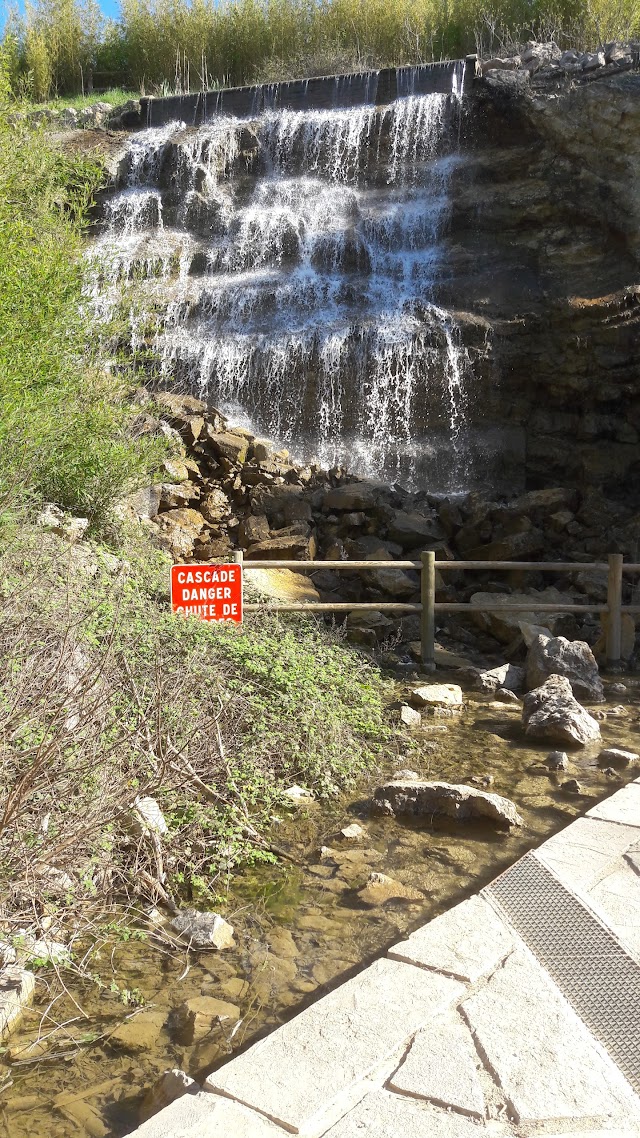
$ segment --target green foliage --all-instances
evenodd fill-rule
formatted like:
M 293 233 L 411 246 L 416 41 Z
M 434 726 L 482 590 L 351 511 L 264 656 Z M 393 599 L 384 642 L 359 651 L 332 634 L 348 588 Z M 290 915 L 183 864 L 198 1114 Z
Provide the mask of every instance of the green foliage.
M 102 524 L 113 501 L 128 485 L 140 484 L 158 457 L 154 451 L 131 440 L 129 426 L 132 416 L 125 403 L 126 382 L 100 370 L 92 347 L 87 314 L 82 311 L 81 229 L 103 173 L 100 164 L 83 156 L 69 158 L 53 148 L 43 133 L 25 125 L 12 125 L 0 108 L 0 397 L 3 409 L 0 424 L 0 502 L 7 497 L 45 496 L 62 506 L 90 517 L 94 524 Z
M 42 88 L 48 61 L 53 87 L 60 95 L 84 91 L 92 69 L 114 76 L 132 88 L 162 93 L 316 74 L 339 73 L 365 67 L 389 66 L 460 57 L 479 48 L 487 55 L 510 49 L 530 38 L 555 38 L 560 45 L 592 49 L 608 39 L 640 36 L 640 5 L 637 0 L 491 0 L 359 0 L 185 0 L 122 0 L 118 22 L 101 23 L 94 0 L 38 0 L 19 29 L 22 85 L 30 83 L 34 98 Z M 14 71 L 13 90 L 20 88 Z M 34 63 L 28 63 L 27 43 Z

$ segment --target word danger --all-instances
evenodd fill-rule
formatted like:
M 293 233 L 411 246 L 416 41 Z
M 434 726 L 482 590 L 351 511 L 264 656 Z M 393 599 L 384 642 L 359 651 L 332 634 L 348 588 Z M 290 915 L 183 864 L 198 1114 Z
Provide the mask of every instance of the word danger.
M 173 565 L 171 572 L 171 601 L 172 611 L 186 616 L 196 616 L 204 620 L 242 622 L 242 568 L 238 564 L 201 566 L 187 565 Z

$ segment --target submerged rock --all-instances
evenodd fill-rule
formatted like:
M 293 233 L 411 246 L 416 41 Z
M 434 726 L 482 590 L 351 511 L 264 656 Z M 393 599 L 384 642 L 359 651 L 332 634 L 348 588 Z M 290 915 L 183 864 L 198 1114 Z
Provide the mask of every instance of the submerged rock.
M 165 1012 L 150 1010 L 141 1012 L 127 1019 L 117 1027 L 108 1037 L 108 1042 L 113 1048 L 134 1054 L 151 1052 L 155 1046 L 165 1022 Z
M 640 754 L 622 749 L 618 748 L 608 748 L 601 751 L 598 756 L 598 763 L 604 766 L 625 767 L 637 764 L 640 760 Z
M 446 815 L 461 822 L 477 818 L 487 818 L 500 826 L 509 827 L 523 824 L 513 802 L 498 795 L 485 792 L 469 785 L 417 780 L 393 780 L 376 789 L 373 801 L 373 806 L 387 815 L 409 815 L 426 817 L 436 814 Z
M 176 1010 L 174 1016 L 174 1033 L 177 1040 L 184 1045 L 188 1046 L 199 1042 L 224 1023 L 236 1023 L 240 1017 L 240 1009 L 235 1005 L 217 998 L 201 995 L 184 1001 Z
M 410 886 L 406 886 L 394 879 L 382 873 L 373 872 L 366 883 L 358 892 L 358 898 L 367 905 L 374 906 L 381 905 L 390 900 L 400 900 L 412 902 L 424 900 L 424 894 Z
M 186 1094 L 194 1094 L 200 1090 L 199 1084 L 182 1070 L 178 1069 L 171 1069 L 164 1072 L 146 1094 L 141 1105 L 139 1115 L 139 1121 L 143 1122 L 166 1107 L 172 1102 Z
M 599 675 L 597 662 L 588 644 L 583 641 L 570 641 L 563 636 L 549 637 L 540 633 L 530 645 L 526 663 L 526 674 L 527 688 L 531 690 L 540 686 L 552 675 L 564 676 L 569 680 L 574 696 L 600 702 L 604 697 L 603 685 Z
M 548 739 L 577 746 L 582 746 L 600 740 L 600 728 L 597 720 L 590 715 L 578 702 L 573 695 L 570 682 L 565 676 L 551 675 L 543 685 L 527 694 L 524 699 L 522 717 L 526 736 L 533 738 Z
M 179 934 L 181 939 L 189 943 L 192 948 L 204 950 L 209 949 L 223 950 L 235 946 L 234 931 L 231 925 L 218 914 L 211 912 L 202 912 L 192 909 L 185 909 L 178 912 L 171 923 L 173 930 Z
M 564 771 L 568 769 L 568 756 L 566 752 L 558 751 L 554 751 L 547 756 L 546 765 L 549 770 L 556 771 L 560 770 Z

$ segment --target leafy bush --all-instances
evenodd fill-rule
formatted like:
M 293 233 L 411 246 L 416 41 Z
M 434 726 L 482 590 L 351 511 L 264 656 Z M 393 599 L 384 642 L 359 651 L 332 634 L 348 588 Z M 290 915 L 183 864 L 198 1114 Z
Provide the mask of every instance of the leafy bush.
M 82 228 L 95 191 L 103 176 L 100 164 L 93 159 L 66 156 L 52 147 L 43 133 L 23 124 L 14 126 L 0 106 L 0 398 L 3 404 L 0 425 L 0 502 L 7 497 L 47 496 L 65 507 L 89 516 L 94 524 L 102 523 L 112 502 L 129 485 L 141 484 L 157 457 L 153 450 L 132 440 L 129 428 L 132 415 L 125 402 L 126 381 L 105 373 L 96 360 L 86 317 L 82 313 L 82 272 L 80 260 Z

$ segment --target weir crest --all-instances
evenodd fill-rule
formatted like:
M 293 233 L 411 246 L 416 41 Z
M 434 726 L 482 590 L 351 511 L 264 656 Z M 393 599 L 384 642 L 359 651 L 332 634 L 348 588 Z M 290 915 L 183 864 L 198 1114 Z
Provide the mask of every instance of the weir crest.
M 457 153 L 461 76 L 454 68 L 451 93 L 415 94 L 409 73 L 397 82 L 402 95 L 383 107 L 372 102 L 353 107 L 266 109 L 253 117 L 221 116 L 194 128 L 178 121 L 132 134 L 120 170 L 118 188 L 106 203 L 103 232 L 89 251 L 92 302 L 97 317 L 108 316 L 125 289 L 132 351 L 150 353 L 156 373 L 208 398 L 237 421 L 288 446 L 296 457 L 330 466 L 340 462 L 361 475 L 449 492 L 466 488 L 473 474 L 465 427 L 465 406 L 472 393 L 470 362 L 453 315 L 434 302 L 435 283 L 442 266 L 441 238 L 447 226 L 450 178 L 461 159 Z

